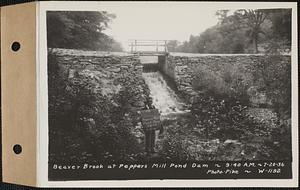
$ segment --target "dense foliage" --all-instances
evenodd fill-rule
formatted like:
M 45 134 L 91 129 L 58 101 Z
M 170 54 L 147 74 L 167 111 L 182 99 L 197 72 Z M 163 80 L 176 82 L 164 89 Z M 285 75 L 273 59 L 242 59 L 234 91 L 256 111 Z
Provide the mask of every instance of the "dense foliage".
M 280 119 L 286 120 L 291 118 L 291 65 L 282 63 L 280 56 L 272 54 L 273 55 L 266 55 L 265 59 L 261 62 L 255 63 L 256 72 L 254 73 L 256 79 L 259 75 L 263 82 L 262 89 L 260 89 L 265 91 L 267 96 L 270 100 L 272 104 L 272 107 L 278 115 Z
M 50 161 L 89 161 L 123 161 L 136 159 L 142 152 L 142 146 L 138 143 L 136 138 L 133 133 L 134 128 L 139 121 L 137 111 L 132 103 L 135 102 L 134 98 L 138 97 L 136 88 L 140 88 L 140 85 L 135 78 L 130 79 L 120 77 L 120 80 L 126 81 L 127 85 L 122 88 L 119 93 L 115 94 L 111 97 L 101 94 L 102 84 L 94 78 L 87 77 L 79 74 L 72 78 L 63 78 L 57 63 L 56 56 L 50 53 L 48 58 L 49 80 L 48 86 L 49 92 L 49 141 Z
M 199 69 L 194 69 L 194 73 L 192 85 L 194 89 L 199 94 L 192 100 L 190 108 L 191 112 L 188 118 L 183 117 L 169 123 L 165 121 L 163 124 L 166 129 L 166 134 L 161 145 L 165 158 L 172 160 L 291 160 L 291 65 L 283 60 L 282 56 L 279 56 L 278 46 L 270 47 L 271 53 L 265 55 L 261 61 L 254 62 L 249 68 L 242 65 L 225 65 L 219 64 L 199 67 Z M 255 86 L 255 93 L 265 93 L 269 104 L 254 108 L 250 101 L 252 95 L 248 93 L 252 86 Z
M 217 97 L 229 97 L 235 99 L 237 99 L 245 105 L 249 103 L 249 95 L 247 91 L 251 84 L 252 79 L 250 75 L 239 69 L 235 66 L 225 65 L 227 66 L 220 66 L 223 71 L 219 72 L 212 71 L 212 68 L 202 67 L 193 71 L 195 71 L 192 82 L 192 85 L 195 90 L 200 92 L 207 96 Z
M 175 121 L 164 122 L 165 134 L 161 147 L 164 159 L 175 161 L 196 160 L 200 161 L 205 160 L 291 160 L 291 126 L 286 123 L 280 123 L 276 122 L 276 118 L 269 118 L 266 114 L 262 116 L 265 119 L 259 120 L 251 115 L 247 114 L 248 106 L 243 104 L 234 98 L 222 96 L 218 97 L 206 94 L 196 99 L 191 107 L 191 114 L 178 119 Z
M 108 28 L 110 23 L 115 16 L 104 11 L 100 12 L 84 11 L 48 11 L 47 14 L 47 35 L 48 47 L 53 48 L 79 49 L 88 50 L 116 51 L 122 51 L 121 44 L 117 42 L 112 38 L 104 33 L 104 30 Z
M 254 122 L 243 116 L 242 112 L 248 107 L 240 104 L 239 100 L 229 99 L 215 98 L 211 97 L 202 97 L 195 101 L 191 108 L 192 113 L 194 114 L 197 119 L 197 125 L 202 128 L 204 133 L 206 134 L 206 138 L 208 139 L 212 136 L 223 140 L 230 139 L 239 139 L 245 137 L 245 133 L 249 132 L 249 127 L 253 129 L 256 127 Z
M 248 10 L 244 9 L 242 10 L 238 10 L 230 14 L 230 11 L 226 10 L 217 11 L 216 15 L 219 17 L 219 23 L 213 27 L 209 28 L 200 34 L 195 36 L 191 35 L 189 40 L 180 44 L 177 40 L 168 42 L 168 50 L 172 52 L 208 53 L 258 53 L 266 50 L 270 44 L 275 43 L 279 45 L 282 51 L 290 50 L 291 38 L 291 9 L 275 9 L 265 10 L 261 9 L 255 10 Z

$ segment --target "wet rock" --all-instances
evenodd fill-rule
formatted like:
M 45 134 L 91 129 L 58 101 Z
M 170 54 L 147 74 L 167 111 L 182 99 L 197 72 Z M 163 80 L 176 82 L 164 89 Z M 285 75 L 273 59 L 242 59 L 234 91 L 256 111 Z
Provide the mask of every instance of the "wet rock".
M 68 77 L 69 79 L 74 78 L 76 70 L 72 69 L 70 69 L 68 73 Z
M 145 105 L 146 104 L 142 101 L 136 101 L 138 102 L 134 102 L 133 105 L 137 107 L 144 107 Z
M 231 144 L 241 144 L 241 143 L 237 141 L 239 140 L 234 140 L 228 139 L 222 144 L 226 145 Z
M 95 66 L 90 64 L 86 66 L 85 69 L 90 70 L 94 70 L 95 68 Z
M 116 72 L 117 73 L 121 71 L 121 69 L 119 68 L 111 68 L 110 71 L 112 72 Z

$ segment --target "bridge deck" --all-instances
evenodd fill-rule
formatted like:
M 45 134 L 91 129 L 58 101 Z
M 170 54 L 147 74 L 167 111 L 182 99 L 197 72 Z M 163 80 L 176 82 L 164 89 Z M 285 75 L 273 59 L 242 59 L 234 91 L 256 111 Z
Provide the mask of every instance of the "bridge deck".
M 168 55 L 169 53 L 164 51 L 160 52 L 152 51 L 139 51 L 135 52 L 132 52 L 132 54 L 140 56 L 155 56 Z
M 133 39 L 135 40 L 130 40 L 130 45 L 129 45 L 131 50 L 130 52 L 137 55 L 142 56 L 152 56 L 167 55 L 168 52 L 167 47 L 167 40 L 141 40 Z

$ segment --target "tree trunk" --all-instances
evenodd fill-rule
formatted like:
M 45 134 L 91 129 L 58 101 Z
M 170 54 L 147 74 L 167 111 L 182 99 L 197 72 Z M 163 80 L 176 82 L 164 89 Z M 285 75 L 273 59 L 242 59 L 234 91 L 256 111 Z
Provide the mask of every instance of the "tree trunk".
M 255 54 L 259 53 L 258 49 L 257 38 L 254 38 L 253 41 L 253 47 L 254 45 L 253 49 L 254 47 L 254 52 Z

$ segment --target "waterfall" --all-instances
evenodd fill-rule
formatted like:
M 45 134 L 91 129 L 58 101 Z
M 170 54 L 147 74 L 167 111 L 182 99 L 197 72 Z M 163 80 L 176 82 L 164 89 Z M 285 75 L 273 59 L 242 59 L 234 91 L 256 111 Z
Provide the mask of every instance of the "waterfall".
M 185 105 L 176 94 L 174 90 L 170 88 L 162 74 L 158 71 L 156 72 L 151 72 L 143 73 L 143 77 L 150 90 L 150 95 L 153 100 L 153 105 L 154 105 L 156 109 L 158 109 L 162 116 L 165 116 L 171 114 L 181 113 L 185 113 L 186 112 L 184 109 Z

